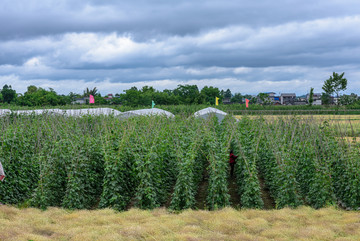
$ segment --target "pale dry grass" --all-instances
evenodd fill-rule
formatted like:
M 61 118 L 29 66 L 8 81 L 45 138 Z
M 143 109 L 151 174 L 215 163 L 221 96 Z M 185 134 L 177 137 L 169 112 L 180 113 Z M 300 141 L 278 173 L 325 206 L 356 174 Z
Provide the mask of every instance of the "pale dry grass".
M 297 118 L 303 123 L 322 125 L 327 124 L 332 127 L 337 134 L 335 135 L 339 136 L 360 137 L 360 115 L 295 115 L 297 116 L 291 115 L 247 115 L 247 117 L 254 120 L 255 119 L 262 118 L 269 122 L 274 122 L 280 119 L 291 122 L 293 118 Z M 240 120 L 243 116 L 237 114 L 236 118 Z
M 349 143 L 360 143 L 360 137 L 352 137 L 346 136 L 344 137 L 339 137 L 339 139 L 343 139 L 345 141 Z
M 297 118 L 304 119 L 312 119 L 320 121 L 328 120 L 329 121 L 349 121 L 360 122 L 360 115 L 302 115 L 300 114 L 295 116 L 299 117 Z M 260 117 L 260 116 L 264 118 L 266 120 L 276 120 L 280 118 L 291 118 L 295 115 L 245 115 L 247 117 L 251 119 L 256 119 Z M 241 119 L 244 115 L 236 115 L 235 117 L 239 119 Z
M 247 210 L 237 211 L 231 208 L 215 211 L 196 211 L 188 210 L 178 214 L 173 214 L 163 209 L 158 209 L 151 211 L 146 211 L 134 209 L 126 212 L 116 212 L 110 209 L 87 211 L 89 210 L 72 211 L 56 208 L 51 208 L 46 211 L 31 208 L 25 209 L 19 209 L 3 205 L 0 209 L 0 240 L 135 240 L 360 240 L 360 212 L 338 210 L 334 208 L 315 210 L 309 207 L 303 207 L 296 209 L 287 209 L 266 211 L 262 210 Z

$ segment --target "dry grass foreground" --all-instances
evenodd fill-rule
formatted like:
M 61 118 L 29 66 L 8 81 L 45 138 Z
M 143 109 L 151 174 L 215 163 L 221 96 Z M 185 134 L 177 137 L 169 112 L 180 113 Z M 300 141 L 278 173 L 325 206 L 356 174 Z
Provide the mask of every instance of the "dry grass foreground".
M 301 207 L 297 209 L 287 209 L 266 211 L 262 210 L 243 210 L 239 211 L 229 208 L 217 211 L 198 211 L 188 210 L 178 214 L 173 214 L 163 209 L 148 211 L 134 209 L 124 212 L 116 212 L 110 209 L 94 210 L 69 211 L 57 208 L 51 208 L 46 211 L 31 208 L 23 209 L 2 205 L 0 209 L 0 240 L 130 240 L 360 240 L 360 212 L 338 210 L 334 208 L 315 210 L 309 207 Z

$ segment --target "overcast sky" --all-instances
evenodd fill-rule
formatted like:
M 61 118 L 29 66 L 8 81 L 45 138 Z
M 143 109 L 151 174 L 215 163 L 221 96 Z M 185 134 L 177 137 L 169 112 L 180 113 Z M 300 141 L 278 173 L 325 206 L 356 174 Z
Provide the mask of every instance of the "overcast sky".
M 248 0 L 195 0 L 133 0 L 129 1 L 101 0 L 84 1 L 76 0 L 0 0 L 0 89 L 5 84 L 9 84 L 18 92 L 23 93 L 30 84 L 45 88 L 54 88 L 59 94 L 82 93 L 83 89 L 97 87 L 101 94 L 120 93 L 133 86 L 141 87 L 145 85 L 152 86 L 159 90 L 176 88 L 180 84 L 196 84 L 200 89 L 206 85 L 225 89 L 230 88 L 233 93 L 254 94 L 261 92 L 294 92 L 298 94 L 306 94 L 312 86 L 316 92 L 322 92 L 321 88 L 324 82 L 334 71 L 339 73 L 344 72 L 348 82 L 348 88 L 345 93 L 360 93 L 360 0 Z

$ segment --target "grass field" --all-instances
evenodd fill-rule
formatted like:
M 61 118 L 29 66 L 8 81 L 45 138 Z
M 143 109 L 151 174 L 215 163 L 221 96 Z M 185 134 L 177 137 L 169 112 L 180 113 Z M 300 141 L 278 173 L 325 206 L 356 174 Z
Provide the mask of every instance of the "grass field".
M 344 211 L 333 208 L 327 208 L 316 210 L 309 207 L 302 207 L 295 209 L 286 209 L 268 211 L 260 210 L 244 210 L 238 211 L 231 208 L 215 211 L 199 211 L 187 210 L 178 214 L 170 213 L 164 209 L 156 209 L 152 211 L 146 211 L 134 209 L 124 212 L 116 212 L 110 209 L 94 210 L 69 211 L 57 208 L 50 208 L 46 211 L 41 211 L 33 208 L 21 209 L 3 205 L 0 208 L 0 240 L 130 240 L 340 240 L 360 240 L 360 212 L 354 211 Z

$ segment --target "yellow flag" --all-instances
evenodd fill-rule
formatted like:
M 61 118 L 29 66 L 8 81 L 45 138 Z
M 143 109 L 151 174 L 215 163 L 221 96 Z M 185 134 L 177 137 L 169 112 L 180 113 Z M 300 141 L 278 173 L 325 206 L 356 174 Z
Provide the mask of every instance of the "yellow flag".
M 218 104 L 218 102 L 219 98 L 217 97 L 215 97 L 215 101 L 216 107 Z

